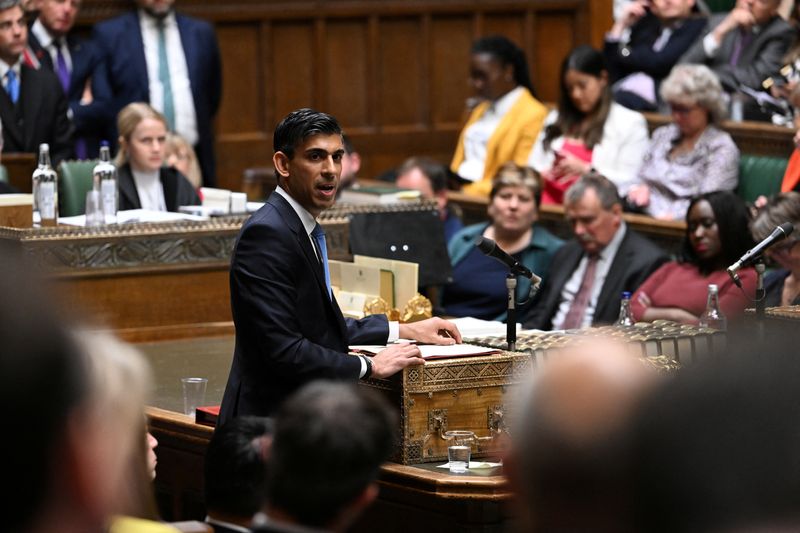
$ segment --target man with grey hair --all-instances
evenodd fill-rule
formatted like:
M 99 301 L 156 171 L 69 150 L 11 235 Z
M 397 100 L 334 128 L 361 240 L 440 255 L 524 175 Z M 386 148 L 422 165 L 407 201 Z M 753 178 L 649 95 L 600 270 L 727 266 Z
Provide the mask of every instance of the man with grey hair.
M 536 296 L 524 321 L 525 328 L 547 329 L 576 329 L 592 325 L 613 323 L 618 315 L 620 298 L 623 291 L 633 292 L 649 275 L 669 259 L 663 250 L 628 228 L 623 220 L 621 201 L 615 185 L 605 177 L 594 173 L 581 177 L 565 193 L 565 215 L 576 237 L 556 252 L 553 258 L 549 278 L 543 281 L 541 290 Z
M 704 37 L 696 42 L 680 59 L 679 63 L 698 63 L 707 65 L 718 75 L 726 92 L 738 92 L 741 86 L 760 91 L 762 82 L 767 78 L 777 73 L 782 65 L 781 61 L 794 39 L 794 29 L 777 14 L 781 0 L 737 0 L 736 5 L 729 13 L 715 15 L 709 19 L 708 30 Z

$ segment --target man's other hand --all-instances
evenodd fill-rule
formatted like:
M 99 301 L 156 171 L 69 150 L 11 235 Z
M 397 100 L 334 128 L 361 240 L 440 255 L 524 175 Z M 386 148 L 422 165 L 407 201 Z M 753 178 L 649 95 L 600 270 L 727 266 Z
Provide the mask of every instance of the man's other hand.
M 399 335 L 401 339 L 412 339 L 425 344 L 450 345 L 462 342 L 462 337 L 455 324 L 449 321 L 436 317 L 412 323 L 400 324 Z

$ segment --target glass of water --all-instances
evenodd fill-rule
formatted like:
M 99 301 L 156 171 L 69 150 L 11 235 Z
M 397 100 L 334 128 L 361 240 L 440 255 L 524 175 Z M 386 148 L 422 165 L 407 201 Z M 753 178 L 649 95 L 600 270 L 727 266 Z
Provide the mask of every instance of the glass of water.
M 448 451 L 449 469 L 451 473 L 464 473 L 468 471 L 471 454 L 471 449 L 472 445 L 475 440 L 475 434 L 470 431 L 455 430 L 457 431 L 447 431 L 444 436 L 448 443 Z

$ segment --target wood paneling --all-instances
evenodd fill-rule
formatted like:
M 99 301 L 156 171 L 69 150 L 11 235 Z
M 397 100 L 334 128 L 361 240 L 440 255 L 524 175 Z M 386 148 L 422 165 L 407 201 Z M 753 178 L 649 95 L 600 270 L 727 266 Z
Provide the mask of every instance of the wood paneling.
M 494 33 L 506 34 L 526 51 L 535 87 L 543 100 L 553 100 L 557 97 L 558 69 L 563 54 L 575 44 L 590 40 L 590 1 L 584 0 L 327 0 L 321 3 L 286 0 L 180 0 L 179 11 L 211 21 L 215 25 L 223 57 L 223 103 L 216 122 L 219 186 L 239 189 L 244 168 L 271 165 L 271 130 L 289 111 L 302 107 L 314 107 L 335 114 L 363 156 L 363 176 L 373 176 L 413 155 L 427 155 L 447 163 L 451 157 L 471 91 L 467 82 L 470 45 L 478 37 Z M 87 34 L 92 23 L 130 9 L 130 0 L 84 0 L 79 30 Z

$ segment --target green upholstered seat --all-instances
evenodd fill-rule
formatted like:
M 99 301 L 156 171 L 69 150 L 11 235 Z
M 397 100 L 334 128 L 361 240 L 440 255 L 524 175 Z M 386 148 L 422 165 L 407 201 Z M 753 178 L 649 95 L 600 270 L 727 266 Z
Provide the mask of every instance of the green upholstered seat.
M 741 198 L 748 202 L 753 202 L 758 196 L 763 195 L 768 197 L 780 191 L 782 180 L 788 164 L 788 158 L 747 154 L 742 154 L 740 158 L 739 173 L 739 183 L 737 192 Z
M 714 13 L 725 12 L 732 10 L 735 5 L 736 0 L 705 0 L 705 4 L 708 8 L 710 12 Z
M 93 170 L 98 161 L 94 160 L 76 161 L 70 160 L 61 162 L 58 168 L 59 178 L 59 208 L 60 216 L 73 216 L 85 214 L 85 207 L 86 194 L 92 187 Z
M 6 167 L 4 165 L 0 164 L 0 182 L 8 183 L 9 179 L 8 171 Z

